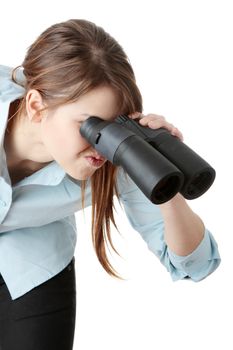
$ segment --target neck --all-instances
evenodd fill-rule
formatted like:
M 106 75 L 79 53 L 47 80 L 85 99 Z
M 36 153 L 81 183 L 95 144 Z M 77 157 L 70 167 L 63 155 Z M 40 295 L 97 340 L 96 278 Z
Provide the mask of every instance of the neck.
M 5 150 L 7 159 L 7 164 L 9 169 L 18 168 L 25 168 L 35 170 L 39 169 L 49 163 L 50 163 L 45 155 L 43 143 L 40 140 L 40 124 L 31 122 L 27 116 L 22 116 L 12 121 L 10 128 L 5 132 L 4 145 Z

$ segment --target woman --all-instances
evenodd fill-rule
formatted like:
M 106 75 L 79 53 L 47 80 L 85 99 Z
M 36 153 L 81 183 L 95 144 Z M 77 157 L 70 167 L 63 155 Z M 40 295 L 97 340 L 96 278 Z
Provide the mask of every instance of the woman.
M 80 124 L 93 114 L 111 122 L 120 114 L 127 114 L 133 118 L 140 118 L 140 123 L 153 129 L 164 127 L 183 141 L 181 132 L 161 116 L 154 114 L 142 115 L 142 98 L 136 82 L 133 70 L 124 51 L 114 38 L 93 23 L 85 20 L 75 19 L 56 24 L 45 30 L 29 48 L 21 67 L 0 66 L 0 134 L 2 138 L 0 158 L 0 274 L 0 343 L 3 349 L 12 350 L 17 349 L 72 349 L 75 325 L 76 300 L 74 254 L 76 239 L 76 226 L 74 213 L 92 204 L 92 239 L 97 256 L 104 269 L 113 277 L 121 278 L 107 259 L 105 241 L 115 250 L 111 240 L 109 219 L 116 226 L 113 214 L 113 196 L 117 195 L 133 228 L 140 233 L 150 249 L 160 260 L 174 280 L 188 278 L 198 282 L 214 271 L 220 262 L 217 244 L 199 216 L 193 212 L 180 193 L 163 205 L 155 205 L 150 202 L 121 168 L 115 166 L 98 154 L 79 133 Z M 87 157 L 101 159 L 97 167 Z

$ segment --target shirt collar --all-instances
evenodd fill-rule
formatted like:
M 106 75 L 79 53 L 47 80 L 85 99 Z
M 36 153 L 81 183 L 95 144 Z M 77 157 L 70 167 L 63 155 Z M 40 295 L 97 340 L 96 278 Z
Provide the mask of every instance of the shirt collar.
M 47 185 L 54 186 L 60 184 L 63 179 L 66 175 L 65 171 L 59 166 L 57 162 L 54 161 L 49 164 L 43 168 L 37 171 L 28 177 L 25 178 L 19 182 L 14 186 L 13 185 L 14 188 L 27 185 L 29 184 L 32 185 Z

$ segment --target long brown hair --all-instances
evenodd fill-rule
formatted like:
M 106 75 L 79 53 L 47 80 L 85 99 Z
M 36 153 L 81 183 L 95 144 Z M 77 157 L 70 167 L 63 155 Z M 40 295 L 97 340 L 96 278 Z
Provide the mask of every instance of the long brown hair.
M 43 110 L 74 102 L 81 96 L 95 88 L 104 85 L 112 88 L 119 100 L 119 107 L 118 114 L 129 114 L 137 111 L 142 112 L 142 96 L 136 84 L 135 76 L 128 57 L 119 43 L 102 28 L 92 22 L 82 19 L 73 19 L 55 24 L 45 30 L 28 49 L 22 65 L 26 79 L 24 84 L 25 94 L 23 98 L 18 101 L 16 114 L 17 118 L 25 112 L 25 97 L 29 89 L 36 89 L 41 95 L 47 106 Z M 119 203 L 119 196 L 116 184 L 116 179 L 118 167 L 108 161 L 91 176 L 92 204 L 92 242 L 99 261 L 108 274 L 117 278 L 122 279 L 110 263 L 106 253 L 109 241 L 113 250 L 119 255 L 113 245 L 110 230 L 110 219 L 118 231 L 114 218 L 113 211 L 114 207 L 113 196 L 116 195 Z M 82 198 L 82 208 L 84 209 L 86 180 L 82 180 L 81 184 Z

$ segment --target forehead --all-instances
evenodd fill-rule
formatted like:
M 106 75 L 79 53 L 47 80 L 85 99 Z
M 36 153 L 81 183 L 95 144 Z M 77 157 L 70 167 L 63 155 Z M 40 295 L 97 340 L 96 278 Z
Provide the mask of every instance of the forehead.
M 87 93 L 79 98 L 76 103 L 77 108 L 82 114 L 82 115 L 87 117 L 91 115 L 96 115 L 105 118 L 110 118 L 115 116 L 119 108 L 119 98 L 116 92 L 112 88 L 103 86 L 105 87 L 99 87 L 92 90 Z

